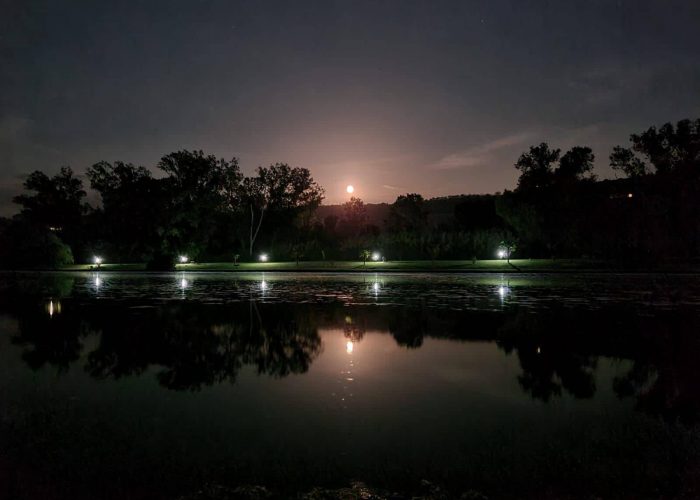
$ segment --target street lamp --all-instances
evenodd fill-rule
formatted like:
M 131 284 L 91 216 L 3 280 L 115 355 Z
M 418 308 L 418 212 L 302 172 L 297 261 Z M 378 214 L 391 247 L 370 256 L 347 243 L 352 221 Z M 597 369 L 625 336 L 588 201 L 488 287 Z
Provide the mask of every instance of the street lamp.
M 380 260 L 381 256 L 379 253 L 380 252 L 373 252 L 371 257 L 374 262 L 375 260 L 375 262 Z
M 102 257 L 96 256 L 93 259 L 94 262 L 98 269 L 103 262 L 103 261 Z
M 259 258 L 260 262 L 267 262 L 268 260 L 268 255 L 264 253 L 262 254 L 260 254 Z
M 187 263 L 189 262 L 189 258 L 185 255 L 181 255 L 180 257 L 179 255 L 179 262 L 183 264 Z

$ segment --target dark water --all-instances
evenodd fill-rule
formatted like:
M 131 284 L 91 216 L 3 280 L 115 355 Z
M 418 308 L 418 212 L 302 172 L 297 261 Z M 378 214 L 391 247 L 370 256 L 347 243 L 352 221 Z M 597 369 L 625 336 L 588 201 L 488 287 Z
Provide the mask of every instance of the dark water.
M 419 492 L 425 479 L 454 498 L 470 490 L 494 498 L 528 497 L 625 498 L 696 497 L 700 495 L 700 278 L 693 276 L 631 275 L 414 275 L 192 274 L 137 275 L 131 274 L 0 274 L 0 495 L 9 498 L 187 498 L 203 488 L 258 484 L 284 498 L 319 486 L 340 487 L 358 479 L 382 491 Z

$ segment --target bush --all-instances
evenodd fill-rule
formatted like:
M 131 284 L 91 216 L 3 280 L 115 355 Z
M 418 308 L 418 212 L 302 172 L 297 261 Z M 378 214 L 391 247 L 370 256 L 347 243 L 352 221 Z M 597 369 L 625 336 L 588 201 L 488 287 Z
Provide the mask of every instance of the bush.
M 35 226 L 20 220 L 14 220 L 6 227 L 0 236 L 0 266 L 9 269 L 53 269 L 72 264 L 74 260 L 71 248 L 60 239 L 55 233 L 43 228 Z

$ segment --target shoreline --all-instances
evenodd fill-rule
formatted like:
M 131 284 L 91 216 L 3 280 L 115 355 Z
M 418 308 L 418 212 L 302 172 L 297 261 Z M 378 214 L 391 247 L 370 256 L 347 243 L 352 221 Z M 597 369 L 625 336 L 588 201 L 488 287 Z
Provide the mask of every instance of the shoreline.
M 571 259 L 553 260 L 547 259 L 515 259 L 508 263 L 500 260 L 468 261 L 407 261 L 369 262 L 365 265 L 360 261 L 337 261 L 333 263 L 319 261 L 295 262 L 243 263 L 236 266 L 232 263 L 222 262 L 178 264 L 172 270 L 148 270 L 144 263 L 104 264 L 98 267 L 92 264 L 74 265 L 53 269 L 7 269 L 0 272 L 63 272 L 67 273 L 86 272 L 104 272 L 150 274 L 185 272 L 210 273 L 232 273 L 271 272 L 297 274 L 321 273 L 344 274 L 379 273 L 392 274 L 485 274 L 492 273 L 517 274 L 700 274 L 700 270 L 692 267 L 621 267 L 608 262 Z

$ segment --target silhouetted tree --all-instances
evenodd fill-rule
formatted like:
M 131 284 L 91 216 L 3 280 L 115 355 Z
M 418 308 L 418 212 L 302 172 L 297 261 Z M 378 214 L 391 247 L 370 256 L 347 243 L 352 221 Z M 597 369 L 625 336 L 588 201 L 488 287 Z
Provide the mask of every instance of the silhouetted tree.
M 253 256 L 253 249 L 266 214 L 277 216 L 277 224 L 283 219 L 287 224 L 304 211 L 314 209 L 323 201 L 324 191 L 313 179 L 308 169 L 297 167 L 293 168 L 284 163 L 279 163 L 266 167 L 259 167 L 255 177 L 249 177 L 244 179 L 241 186 L 241 201 L 250 215 L 249 236 L 249 255 Z
M 615 146 L 609 157 L 610 161 L 610 165 L 614 171 L 619 172 L 630 178 L 638 178 L 648 174 L 645 162 L 636 157 L 633 151 L 630 149 L 619 146 Z
M 348 233 L 352 236 L 358 235 L 364 228 L 367 222 L 367 212 L 364 203 L 360 198 L 352 197 L 349 201 L 343 204 L 343 222 Z
M 83 202 L 86 195 L 82 181 L 76 177 L 70 167 L 62 167 L 56 175 L 50 177 L 40 171 L 33 171 L 23 183 L 24 189 L 31 192 L 14 197 L 13 201 L 22 206 L 21 215 L 25 222 L 46 230 L 54 232 L 59 239 L 75 249 L 81 246 L 85 236 L 82 231 L 83 217 L 89 211 L 89 206 Z
M 95 164 L 87 169 L 87 176 L 93 189 L 100 194 L 102 206 L 98 213 L 98 218 L 96 236 L 109 242 L 113 250 L 109 256 L 111 261 L 132 261 L 149 260 L 155 249 L 160 246 L 156 231 L 163 211 L 159 182 L 154 179 L 148 169 L 119 161 L 112 164 L 103 161 Z
M 557 179 L 561 181 L 579 181 L 584 179 L 589 180 L 595 180 L 595 176 L 590 172 L 592 171 L 595 157 L 590 147 L 575 146 L 565 153 L 559 161 L 559 165 L 555 172 Z
M 654 167 L 658 173 L 681 172 L 687 174 L 697 174 L 700 169 L 700 118 L 693 121 L 686 119 L 678 122 L 675 127 L 670 123 L 666 123 L 658 129 L 651 127 L 640 134 L 632 134 L 630 138 L 633 150 L 647 158 Z
M 34 194 L 24 194 L 14 197 L 13 201 L 22 206 L 22 215 L 33 223 L 62 230 L 67 230 L 78 226 L 82 215 L 86 214 L 87 208 L 83 201 L 86 194 L 81 180 L 75 177 L 70 167 L 62 167 L 57 175 L 50 177 L 40 171 L 33 171 L 23 183 L 24 189 Z
M 158 167 L 168 175 L 162 180 L 169 199 L 169 205 L 164 223 L 159 230 L 163 244 L 160 250 L 161 257 L 169 262 L 181 251 L 194 257 L 207 246 L 216 230 L 217 214 L 237 206 L 242 176 L 236 158 L 229 161 L 205 154 L 201 151 L 191 151 L 183 150 L 161 157 Z
M 515 164 L 515 168 L 519 170 L 521 173 L 518 183 L 518 190 L 525 190 L 543 188 L 547 186 L 551 183 L 553 174 L 553 166 L 559 160 L 560 154 L 560 149 L 550 149 L 547 143 L 544 142 L 537 146 L 531 146 L 529 152 L 522 154 Z
M 391 206 L 387 226 L 390 231 L 395 232 L 401 231 L 422 232 L 427 228 L 427 218 L 428 214 L 425 205 L 425 201 L 420 194 L 412 193 L 404 195 L 400 195 Z

